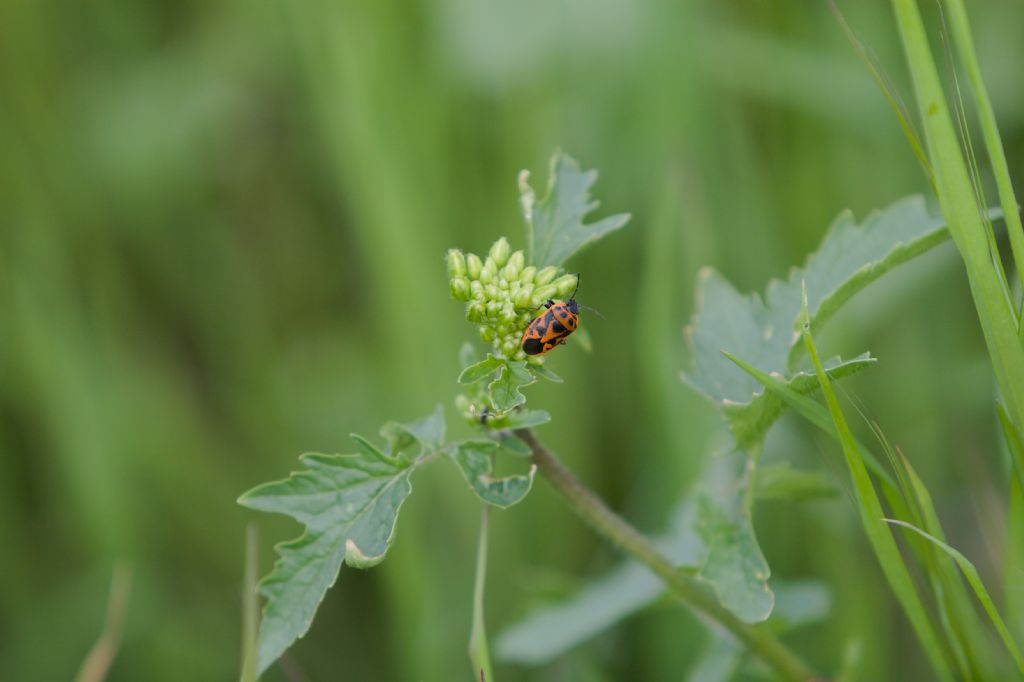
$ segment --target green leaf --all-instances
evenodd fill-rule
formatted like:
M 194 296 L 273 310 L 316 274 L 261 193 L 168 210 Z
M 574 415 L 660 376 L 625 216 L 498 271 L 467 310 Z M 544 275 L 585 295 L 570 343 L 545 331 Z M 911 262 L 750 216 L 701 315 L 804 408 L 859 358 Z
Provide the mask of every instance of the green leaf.
M 797 470 L 787 461 L 779 461 L 761 467 L 757 476 L 755 496 L 757 500 L 783 500 L 794 501 L 832 497 L 838 495 L 839 489 L 829 474 L 821 472 Z
M 906 522 L 892 519 L 885 519 L 888 523 L 907 528 L 930 542 L 947 554 L 955 561 L 971 586 L 1001 638 L 1004 644 L 1016 663 L 1019 671 L 1024 675 L 1024 660 L 1011 635 L 981 579 L 975 566 L 959 551 L 930 534 Z
M 748 452 L 758 451 L 768 430 L 785 411 L 786 403 L 773 392 L 763 391 L 748 402 L 739 403 L 728 401 L 722 402 L 720 406 L 737 447 Z M 838 358 L 833 358 L 825 363 L 829 377 L 835 380 L 858 372 L 874 364 L 875 360 L 868 352 L 847 361 Z M 776 374 L 792 390 L 801 395 L 809 395 L 818 389 L 818 382 L 813 373 L 800 371 L 786 379 Z
M 892 268 L 937 245 L 948 237 L 943 217 L 929 213 L 922 197 L 913 195 L 870 215 L 858 226 L 850 212 L 843 212 L 834 222 L 817 252 L 809 257 L 803 268 L 795 268 L 786 280 L 772 280 L 762 296 L 743 296 L 726 280 L 709 268 L 702 271 L 698 284 L 698 309 L 686 332 L 692 366 L 684 377 L 691 386 L 721 405 L 729 405 L 734 421 L 742 417 L 738 432 L 746 447 L 759 445 L 767 429 L 783 410 L 778 403 L 763 407 L 755 404 L 765 396 L 758 383 L 723 357 L 722 350 L 742 358 L 760 371 L 777 374 L 788 381 L 793 378 L 803 352 L 794 326 L 801 310 L 800 281 L 807 281 L 809 315 L 816 330 L 848 299 Z M 837 376 L 864 368 L 863 357 L 844 364 L 834 360 L 825 364 L 826 369 Z
M 421 419 L 408 423 L 388 422 L 380 430 L 381 435 L 388 443 L 390 454 L 396 454 L 416 444 L 420 446 L 418 454 L 422 455 L 439 449 L 443 441 L 445 432 L 445 425 L 443 409 L 442 405 L 437 405 L 433 413 Z
M 502 508 L 506 508 L 518 503 L 524 498 L 531 488 L 537 465 L 531 465 L 528 474 L 497 478 L 493 476 L 493 467 L 492 458 L 499 445 L 495 441 L 483 440 L 481 441 L 466 441 L 455 445 L 447 451 L 452 460 L 458 465 L 470 487 L 483 502 Z
M 390 544 L 400 506 L 411 492 L 410 475 L 414 467 L 408 462 L 388 456 L 361 438 L 355 437 L 360 450 L 359 454 L 343 455 L 305 454 L 300 459 L 307 468 L 285 479 L 260 485 L 241 496 L 238 501 L 248 508 L 291 516 L 306 527 L 300 538 L 275 546 L 280 558 L 269 575 L 261 581 L 260 590 L 266 599 L 259 634 L 258 671 L 262 673 L 309 628 L 317 609 L 327 590 L 336 581 L 342 562 L 361 569 L 382 561 Z
M 697 497 L 696 529 L 706 548 L 707 553 L 698 575 L 701 580 L 711 585 L 721 603 L 743 621 L 749 623 L 761 622 L 770 616 L 774 603 L 774 596 L 767 582 L 770 570 L 757 542 L 749 516 L 742 509 L 741 495 L 734 495 L 735 504 L 723 504 L 704 492 Z
M 494 428 L 499 428 L 509 430 L 531 428 L 550 422 L 551 418 L 549 412 L 542 410 L 516 410 L 508 414 L 503 418 L 499 419 L 492 423 L 488 423 Z
M 458 383 L 463 384 L 471 384 L 493 375 L 495 372 L 504 367 L 507 361 L 503 358 L 497 357 L 489 354 L 484 360 L 477 362 L 466 367 L 460 374 L 458 378 Z
M 492 406 L 498 414 L 504 414 L 516 407 L 525 403 L 526 399 L 519 389 L 534 383 L 537 381 L 536 377 L 526 369 L 526 361 L 512 361 L 504 360 L 499 376 L 488 385 Z
M 555 383 L 563 383 L 563 379 L 558 375 L 542 365 L 534 365 L 528 365 L 528 369 L 540 378 L 546 379 Z
M 631 217 L 627 214 L 617 214 L 587 225 L 583 222 L 586 216 L 599 206 L 599 202 L 591 200 L 589 191 L 599 175 L 596 170 L 582 171 L 576 161 L 559 150 L 551 158 L 547 193 L 539 202 L 529 182 L 529 171 L 521 171 L 519 179 L 522 211 L 526 222 L 529 263 L 540 268 L 552 265 L 561 265 L 571 256 L 586 245 L 625 225 Z

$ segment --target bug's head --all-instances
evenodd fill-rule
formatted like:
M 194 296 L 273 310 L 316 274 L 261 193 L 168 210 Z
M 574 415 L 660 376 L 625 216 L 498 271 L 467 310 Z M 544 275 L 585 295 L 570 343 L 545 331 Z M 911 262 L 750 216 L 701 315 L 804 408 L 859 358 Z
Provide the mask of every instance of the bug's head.
M 579 311 L 579 305 L 575 299 L 576 298 L 570 298 L 565 304 L 568 311 L 574 315 L 578 315 Z

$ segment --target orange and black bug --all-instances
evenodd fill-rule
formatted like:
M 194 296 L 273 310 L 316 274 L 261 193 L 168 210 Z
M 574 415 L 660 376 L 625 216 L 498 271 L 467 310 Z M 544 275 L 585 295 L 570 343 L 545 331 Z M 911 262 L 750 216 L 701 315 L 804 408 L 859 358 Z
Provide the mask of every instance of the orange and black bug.
M 552 300 L 545 301 L 544 306 L 547 310 L 530 323 L 524 333 L 521 342 L 522 350 L 528 355 L 544 355 L 559 345 L 566 344 L 565 339 L 577 329 L 579 320 L 579 306 L 574 298 L 580 283 L 577 278 L 577 286 L 568 300 L 557 304 Z

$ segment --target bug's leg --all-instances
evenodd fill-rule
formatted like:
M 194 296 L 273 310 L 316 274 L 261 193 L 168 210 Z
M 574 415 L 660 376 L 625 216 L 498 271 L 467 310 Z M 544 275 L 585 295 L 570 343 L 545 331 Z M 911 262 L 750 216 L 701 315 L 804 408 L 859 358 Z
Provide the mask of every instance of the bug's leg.
M 562 339 L 558 341 L 559 345 L 566 345 L 567 341 L 564 339 Z
M 546 308 L 551 308 L 555 303 L 553 299 L 549 299 L 542 305 Z

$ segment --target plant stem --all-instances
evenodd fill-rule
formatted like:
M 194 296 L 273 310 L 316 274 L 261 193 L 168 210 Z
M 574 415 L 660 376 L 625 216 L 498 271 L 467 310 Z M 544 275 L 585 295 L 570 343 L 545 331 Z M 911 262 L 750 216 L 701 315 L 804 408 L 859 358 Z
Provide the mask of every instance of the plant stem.
M 529 429 L 518 429 L 514 433 L 531 447 L 533 461 L 541 473 L 556 490 L 564 496 L 579 516 L 607 540 L 647 567 L 663 580 L 672 593 L 701 616 L 726 629 L 784 680 L 802 682 L 814 678 L 814 673 L 800 658 L 770 632 L 743 622 L 724 607 L 693 577 L 682 572 L 654 546 L 652 542 L 609 508 L 601 499 L 581 482 L 549 451 L 536 438 Z
M 487 563 L 489 508 L 487 504 L 482 504 L 481 520 L 476 569 L 473 602 L 473 612 L 471 634 L 469 644 L 469 655 L 474 671 L 474 676 L 478 682 L 494 682 L 492 673 L 484 620 L 484 592 Z

